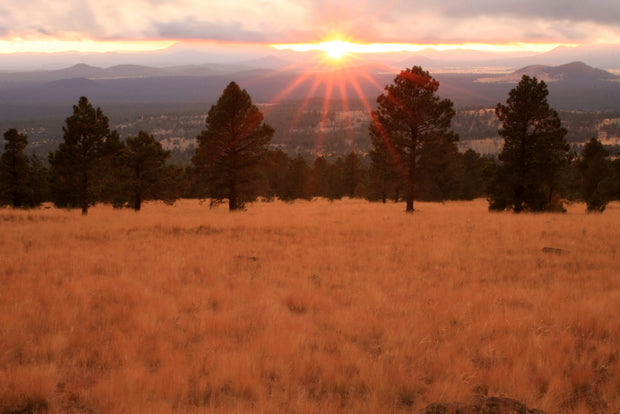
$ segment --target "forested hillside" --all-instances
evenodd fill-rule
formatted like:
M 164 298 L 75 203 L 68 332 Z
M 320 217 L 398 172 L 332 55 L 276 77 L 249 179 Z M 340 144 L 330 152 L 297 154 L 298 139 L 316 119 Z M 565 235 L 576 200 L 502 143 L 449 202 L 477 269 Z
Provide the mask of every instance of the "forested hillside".
M 292 155 L 299 153 L 345 155 L 351 151 L 363 153 L 369 148 L 368 126 L 370 121 L 370 113 L 362 100 L 347 101 L 335 100 L 326 101 L 317 98 L 306 101 L 287 101 L 280 104 L 257 104 L 263 112 L 268 123 L 274 127 L 275 132 L 272 143 Z M 211 103 L 111 104 L 101 106 L 109 114 L 111 125 L 123 137 L 136 135 L 140 130 L 150 131 L 164 147 L 173 151 L 173 161 L 187 165 L 197 135 L 204 126 L 206 114 Z M 46 154 L 57 146 L 62 136 L 62 125 L 67 109 L 66 105 L 30 105 L 26 107 L 2 107 L 0 113 L 0 132 L 13 128 L 28 135 L 29 141 L 28 153 Z M 457 107 L 452 126 L 460 137 L 459 147 L 463 150 L 470 148 L 484 154 L 498 153 L 502 143 L 497 134 L 499 124 L 493 107 Z M 595 136 L 614 152 L 620 144 L 620 112 L 558 111 L 568 132 L 567 141 L 573 144 L 583 143 Z M 190 148 L 186 155 L 181 154 Z

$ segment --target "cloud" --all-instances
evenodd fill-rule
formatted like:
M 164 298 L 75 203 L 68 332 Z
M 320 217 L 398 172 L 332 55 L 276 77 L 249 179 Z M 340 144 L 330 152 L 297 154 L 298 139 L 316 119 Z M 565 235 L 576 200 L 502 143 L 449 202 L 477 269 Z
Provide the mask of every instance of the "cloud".
M 153 28 L 156 37 L 178 39 L 207 39 L 219 41 L 261 42 L 264 42 L 268 37 L 266 33 L 255 31 L 245 29 L 243 23 L 235 21 L 222 23 L 218 22 L 201 22 L 192 17 L 190 17 L 185 20 L 178 20 L 166 22 L 152 22 Z
M 620 4 L 615 0 L 567 0 L 557 1 L 523 0 L 512 2 L 501 2 L 494 0 L 472 0 L 467 2 L 459 1 L 450 1 L 443 11 L 445 15 L 454 18 L 470 18 L 478 16 L 492 16 L 509 17 L 515 19 L 537 19 L 549 21 L 590 22 L 605 25 L 617 25 L 620 12 Z
M 620 29 L 617 24 L 617 18 L 620 14 L 620 3 L 616 0 L 525 0 L 509 2 L 494 0 L 447 0 L 431 2 L 404 0 L 342 0 L 338 1 L 312 0 L 255 0 L 250 2 L 243 0 L 111 0 L 104 2 L 97 0 L 65 0 L 61 2 L 50 2 L 46 0 L 22 0 L 6 2 L 0 8 L 0 36 L 47 36 L 54 37 L 73 36 L 100 39 L 203 39 L 228 41 L 279 43 L 315 41 L 334 33 L 341 33 L 366 42 L 387 42 L 394 41 L 420 43 L 464 41 L 476 42 L 525 41 L 576 42 L 595 40 L 603 36 L 620 39 Z

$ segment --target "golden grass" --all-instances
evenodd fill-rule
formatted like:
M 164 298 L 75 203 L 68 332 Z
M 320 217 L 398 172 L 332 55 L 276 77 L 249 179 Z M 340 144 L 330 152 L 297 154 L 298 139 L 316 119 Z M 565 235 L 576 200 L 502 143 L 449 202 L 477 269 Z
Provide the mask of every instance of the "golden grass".
M 478 394 L 505 395 L 551 413 L 620 412 L 620 203 L 612 203 L 603 215 L 587 215 L 583 204 L 570 206 L 567 215 L 488 213 L 486 202 L 415 203 L 420 211 L 408 216 L 402 204 L 373 204 L 353 199 L 335 202 L 256 203 L 243 213 L 229 213 L 225 207 L 211 209 L 194 201 L 180 201 L 174 208 L 151 202 L 139 214 L 99 205 L 82 218 L 79 212 L 48 209 L 30 211 L 0 210 L 0 407 L 21 407 L 38 401 L 49 406 L 49 412 L 129 413 L 146 412 L 296 413 L 377 412 L 411 411 L 436 401 L 472 401 Z M 543 253 L 542 247 L 563 248 L 565 254 Z

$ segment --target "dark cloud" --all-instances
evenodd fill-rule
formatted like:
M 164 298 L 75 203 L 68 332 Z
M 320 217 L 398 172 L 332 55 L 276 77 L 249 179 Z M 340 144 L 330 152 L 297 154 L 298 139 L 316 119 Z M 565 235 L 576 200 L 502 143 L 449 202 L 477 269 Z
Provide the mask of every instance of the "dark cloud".
M 51 31 L 46 28 L 42 27 L 38 27 L 36 30 L 37 33 L 47 36 L 52 36 L 53 34 Z
M 607 25 L 617 25 L 620 18 L 620 2 L 616 0 L 566 0 L 560 1 L 538 0 L 522 0 L 509 2 L 493 0 L 473 0 L 469 1 L 452 1 L 444 2 L 440 13 L 453 18 L 468 18 L 480 16 L 492 16 L 511 17 L 517 19 L 541 19 L 551 21 L 592 22 Z
M 155 21 L 152 25 L 157 36 L 163 38 L 171 38 L 180 39 L 184 38 L 191 39 L 206 39 L 224 41 L 257 42 L 262 42 L 267 41 L 266 37 L 266 33 L 246 30 L 240 22 L 219 23 L 203 22 L 197 21 L 195 18 L 191 17 L 184 20 L 177 20 L 163 23 Z
M 420 43 L 503 41 L 579 42 L 620 35 L 620 0 L 441 0 L 422 2 L 418 0 L 265 0 L 250 2 L 237 0 L 111 0 L 105 5 L 95 0 L 66 0 L 56 3 L 45 0 L 18 0 L 0 4 L 0 36 L 41 34 L 49 37 L 76 34 L 97 39 L 126 38 L 205 39 L 223 41 L 275 43 L 312 42 L 338 32 L 358 41 L 373 42 L 390 42 L 394 41 Z
M 571 25 L 565 25 L 555 24 L 557 25 L 552 25 L 552 29 L 566 38 L 566 39 L 578 42 L 584 39 L 588 38 L 589 34 L 588 32 L 578 28 Z

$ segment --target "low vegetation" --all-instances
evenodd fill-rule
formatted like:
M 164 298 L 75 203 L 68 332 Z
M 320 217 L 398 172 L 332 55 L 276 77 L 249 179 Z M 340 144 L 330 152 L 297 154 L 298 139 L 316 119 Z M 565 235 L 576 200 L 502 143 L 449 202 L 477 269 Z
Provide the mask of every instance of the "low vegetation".
M 196 201 L 182 200 L 172 207 L 153 202 L 145 204 L 139 214 L 98 204 L 84 217 L 77 211 L 0 209 L 0 412 L 168 413 L 173 412 L 270 413 L 411 412 L 434 402 L 471 402 L 481 395 L 511 397 L 548 413 L 606 413 L 620 411 L 620 279 L 619 275 L 620 203 L 609 203 L 604 215 L 586 214 L 584 204 L 567 205 L 567 214 L 488 213 L 486 200 L 437 204 L 418 202 L 415 215 L 403 214 L 404 206 L 345 199 L 333 202 L 256 203 L 246 212 L 229 213 L 225 205 L 210 209 Z

